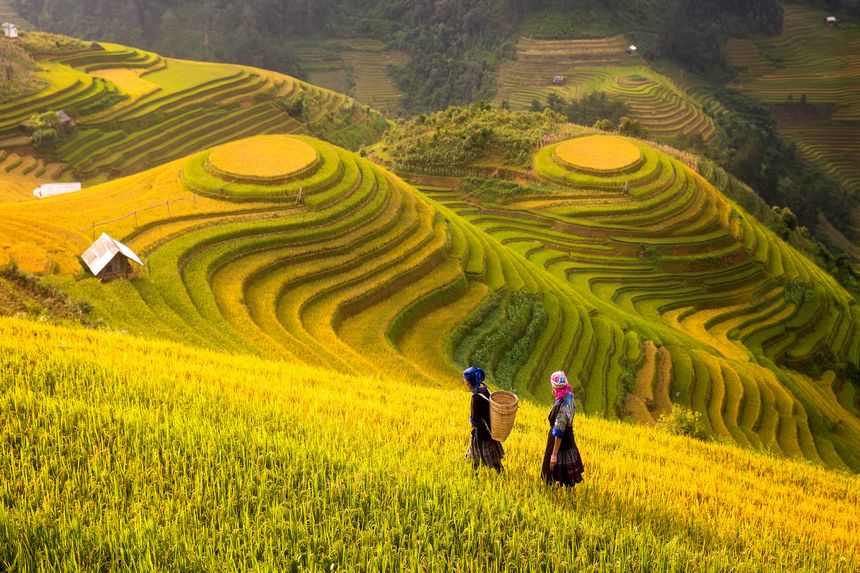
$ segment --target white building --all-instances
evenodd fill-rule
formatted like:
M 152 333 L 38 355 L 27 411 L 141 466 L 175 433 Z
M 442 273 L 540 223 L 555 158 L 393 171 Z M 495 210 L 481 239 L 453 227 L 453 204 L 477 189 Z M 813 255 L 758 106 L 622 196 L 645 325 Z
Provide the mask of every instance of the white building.
M 827 16 L 825 19 L 826 24 L 830 26 L 836 26 L 837 24 L 837 18 L 833 16 Z
M 38 198 L 42 198 L 65 194 L 80 191 L 83 185 L 79 182 L 73 182 L 71 183 L 60 183 L 44 184 L 40 186 L 33 191 L 33 195 Z
M 633 45 L 629 45 L 627 49 L 627 53 L 631 55 L 636 54 L 638 50 L 637 46 Z
M 1 25 L 5 37 L 14 39 L 18 37 L 18 29 L 17 25 L 8 22 Z
M 142 261 L 130 248 L 103 232 L 101 236 L 80 256 L 92 274 L 104 282 L 117 278 L 131 276 L 132 270 L 129 260 L 143 266 Z

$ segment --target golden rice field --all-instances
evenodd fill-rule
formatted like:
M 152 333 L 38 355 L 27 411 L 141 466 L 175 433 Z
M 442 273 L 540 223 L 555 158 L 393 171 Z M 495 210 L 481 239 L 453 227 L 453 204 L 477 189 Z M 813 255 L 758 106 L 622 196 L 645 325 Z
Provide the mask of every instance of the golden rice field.
M 126 332 L 175 340 L 202 347 L 276 357 L 355 374 L 404 375 L 433 386 L 470 362 L 480 362 L 501 387 L 516 389 L 524 398 L 546 401 L 541 381 L 554 364 L 577 376 L 581 412 L 652 424 L 676 402 L 701 412 L 706 432 L 726 441 L 840 469 L 857 469 L 860 433 L 852 385 L 836 375 L 808 376 L 806 367 L 821 352 L 830 352 L 834 361 L 857 363 L 860 346 L 856 309 L 839 285 L 675 158 L 636 140 L 604 135 L 599 138 L 609 149 L 634 148 L 641 158 L 630 167 L 602 172 L 572 169 L 557 156 L 565 141 L 538 150 L 531 176 L 546 182 L 543 190 L 488 203 L 459 191 L 456 184 L 419 190 L 355 154 L 311 138 L 281 135 L 272 148 L 301 143 L 314 149 L 319 159 L 312 167 L 277 182 L 223 175 L 210 161 L 217 148 L 159 168 L 63 197 L 0 206 L 0 215 L 9 223 L 0 234 L 0 253 L 29 272 L 54 272 L 47 282 L 94 306 L 94 317 Z M 134 280 L 103 284 L 79 275 L 78 254 L 102 231 L 117 237 L 147 259 Z M 794 297 L 798 287 L 810 290 L 801 301 Z M 262 149 L 251 139 L 247 149 Z
M 587 480 L 573 491 L 545 487 L 537 479 L 547 428 L 544 409 L 525 402 L 506 446 L 505 475 L 472 471 L 462 458 L 468 432 L 468 396 L 454 380 L 437 380 L 435 386 L 370 374 L 353 375 L 291 363 L 211 351 L 113 333 L 0 318 L 0 566 L 13 570 L 189 569 L 498 571 L 513 570 L 572 571 L 856 571 L 859 547 L 858 478 L 799 462 L 664 434 L 655 430 L 578 415 L 575 424 Z
M 614 136 L 593 135 L 572 139 L 561 143 L 556 149 L 555 153 L 559 160 L 571 167 L 603 172 L 620 170 L 630 167 L 642 158 L 642 153 L 635 145 L 623 139 Z
M 208 165 L 222 173 L 240 178 L 271 179 L 282 179 L 308 168 L 318 160 L 318 155 L 315 149 L 301 140 L 279 136 L 259 136 L 252 138 L 229 143 L 219 147 L 208 155 Z

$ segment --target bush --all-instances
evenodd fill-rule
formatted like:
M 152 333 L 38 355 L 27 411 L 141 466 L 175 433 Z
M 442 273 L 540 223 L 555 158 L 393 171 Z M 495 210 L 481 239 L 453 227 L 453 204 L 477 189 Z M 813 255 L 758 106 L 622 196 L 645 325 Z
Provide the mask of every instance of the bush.
M 679 404 L 674 404 L 670 413 L 661 415 L 659 421 L 662 428 L 671 434 L 685 436 L 701 440 L 705 440 L 707 435 L 701 422 L 701 413 L 696 411 L 685 408 Z

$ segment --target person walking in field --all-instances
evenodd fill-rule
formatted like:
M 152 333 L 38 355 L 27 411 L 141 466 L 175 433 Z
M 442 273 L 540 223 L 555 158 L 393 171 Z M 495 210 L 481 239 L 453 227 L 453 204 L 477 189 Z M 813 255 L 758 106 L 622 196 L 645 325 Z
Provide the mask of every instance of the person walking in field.
M 502 460 L 505 454 L 501 443 L 493 439 L 490 428 L 490 399 L 491 393 L 484 382 L 485 374 L 481 368 L 473 366 L 466 369 L 463 373 L 464 382 L 468 390 L 472 393 L 470 414 L 471 432 L 470 444 L 466 456 L 471 460 L 476 471 L 482 465 L 492 468 L 499 472 L 503 471 Z
M 576 408 L 572 389 L 564 372 L 558 371 L 552 374 L 550 380 L 555 398 L 555 402 L 548 418 L 550 428 L 541 473 L 543 478 L 548 484 L 559 483 L 565 486 L 572 486 L 582 481 L 583 466 L 580 453 L 575 442 L 573 430 L 573 420 Z

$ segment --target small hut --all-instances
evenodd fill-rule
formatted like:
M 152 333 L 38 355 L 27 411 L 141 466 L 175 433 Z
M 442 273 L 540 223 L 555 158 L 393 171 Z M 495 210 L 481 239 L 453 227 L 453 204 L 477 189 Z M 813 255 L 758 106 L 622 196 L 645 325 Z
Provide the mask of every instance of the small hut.
M 557 75 L 553 75 L 552 79 L 552 83 L 555 85 L 561 85 L 565 84 L 565 76 L 556 74 Z
M 72 182 L 68 183 L 61 183 L 43 184 L 36 188 L 33 192 L 34 197 L 38 198 L 42 198 L 76 192 L 81 190 L 82 186 L 80 182 Z
M 631 44 L 631 45 L 628 46 L 626 52 L 630 55 L 635 55 L 638 51 L 638 50 L 637 46 Z
M 838 23 L 837 18 L 833 16 L 827 16 L 825 19 L 826 24 L 831 27 L 836 27 Z
M 3 33 L 5 37 L 12 39 L 18 38 L 18 26 L 12 23 L 7 22 L 2 24 Z
M 132 269 L 130 260 L 142 266 L 140 258 L 128 247 L 104 233 L 80 256 L 92 274 L 103 282 L 107 282 L 113 279 L 130 276 Z
M 63 110 L 61 110 L 56 113 L 59 122 L 61 126 L 64 126 L 70 124 L 72 120 L 70 116 Z

